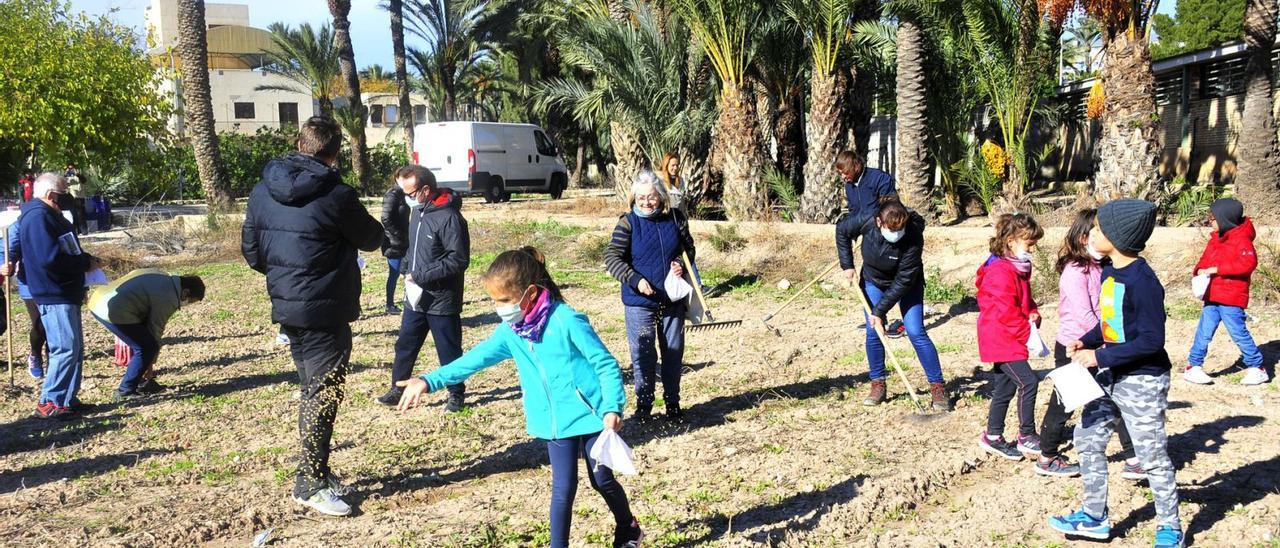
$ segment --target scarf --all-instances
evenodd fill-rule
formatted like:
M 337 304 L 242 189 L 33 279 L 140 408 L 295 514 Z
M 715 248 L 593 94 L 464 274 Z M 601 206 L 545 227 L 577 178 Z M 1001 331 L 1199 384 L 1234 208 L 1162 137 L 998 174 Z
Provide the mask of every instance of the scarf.
M 1020 273 L 1025 274 L 1029 274 L 1032 269 L 1032 261 L 1023 261 L 1015 258 L 1009 257 L 1005 258 L 1010 261 Z
M 550 313 L 553 307 L 553 302 L 550 298 L 550 292 L 543 288 L 540 288 L 539 296 L 525 313 L 522 320 L 512 325 L 512 329 L 521 337 L 532 342 L 540 342 L 548 322 Z

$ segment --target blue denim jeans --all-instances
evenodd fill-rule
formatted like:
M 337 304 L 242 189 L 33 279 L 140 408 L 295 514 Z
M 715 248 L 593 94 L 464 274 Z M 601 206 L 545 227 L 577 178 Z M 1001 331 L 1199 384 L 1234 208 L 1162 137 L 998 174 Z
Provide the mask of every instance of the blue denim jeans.
M 664 393 L 664 401 L 667 406 L 678 406 L 680 401 L 679 387 L 683 364 L 684 340 L 684 307 L 671 307 L 661 310 L 642 307 L 626 306 L 624 314 L 632 364 L 638 406 L 653 406 L 655 375 L 661 356 L 661 377 Z
M 939 383 L 944 382 L 938 353 L 934 344 L 926 332 L 923 321 L 924 313 L 924 284 L 920 283 L 906 293 L 899 303 L 899 308 L 907 335 L 912 344 L 930 383 Z M 887 375 L 885 367 L 885 350 L 881 341 L 871 325 L 869 318 L 866 318 L 866 351 L 871 380 L 884 380 Z M 864 289 L 870 305 L 874 307 L 883 296 L 883 291 L 870 282 L 864 282 Z
M 1209 346 L 1220 322 L 1225 325 L 1228 333 L 1242 353 L 1242 361 L 1246 367 L 1261 367 L 1264 359 L 1247 327 L 1245 310 L 1239 307 L 1213 304 L 1206 304 L 1203 308 L 1188 359 L 1189 364 L 1198 368 L 1203 365 Z
M 46 332 L 49 352 L 49 358 L 39 403 L 51 402 L 62 407 L 70 407 L 75 400 L 82 380 L 83 351 L 83 335 L 80 306 L 67 304 L 55 304 L 51 305 L 38 305 L 42 324 Z
M 157 360 L 160 349 L 160 343 L 151 332 L 149 326 L 145 323 L 127 324 L 113 324 L 95 315 L 93 316 L 109 331 L 131 349 L 131 355 L 124 376 L 118 388 L 119 393 L 131 393 L 135 391 L 142 379 L 143 374 L 154 365 Z
M 609 468 L 597 465 L 596 461 L 589 456 L 590 449 L 600 434 L 599 433 L 547 441 L 547 447 L 552 470 L 552 492 L 550 514 L 550 545 L 556 548 L 567 547 L 572 517 L 572 508 L 578 485 L 578 460 L 585 460 L 588 468 L 587 475 L 591 485 L 604 499 L 614 518 L 617 526 L 622 527 L 629 526 L 633 518 L 625 491 L 617 481 Z
M 398 301 L 396 294 L 397 283 L 401 273 L 400 271 L 402 259 L 396 258 L 387 258 L 388 268 L 388 276 L 386 282 L 386 303 L 389 307 L 395 305 Z

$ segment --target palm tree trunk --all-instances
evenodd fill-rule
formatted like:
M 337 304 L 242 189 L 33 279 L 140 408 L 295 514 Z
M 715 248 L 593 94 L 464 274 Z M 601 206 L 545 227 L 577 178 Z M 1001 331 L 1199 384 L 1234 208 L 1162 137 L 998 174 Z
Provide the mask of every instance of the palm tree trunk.
M 841 209 L 842 182 L 835 168 L 836 156 L 847 147 L 847 132 L 844 121 L 844 96 L 846 92 L 843 75 L 838 69 L 835 74 L 823 74 L 815 70 L 811 77 L 809 128 L 807 136 L 808 156 L 804 169 L 805 186 L 801 201 L 800 217 L 805 221 L 824 223 L 832 221 L 838 217 Z
M 900 21 L 897 36 L 898 40 L 896 92 L 897 104 L 897 151 L 896 155 L 897 173 L 897 187 L 905 205 L 913 208 L 927 217 L 931 216 L 933 211 L 929 189 L 932 172 L 927 155 L 928 126 L 926 112 L 926 85 L 924 69 L 924 42 L 920 27 L 908 18 Z
M 1248 48 L 1249 61 L 1246 67 L 1246 90 L 1241 132 L 1236 145 L 1237 169 L 1235 177 L 1236 194 L 1251 212 L 1251 216 L 1265 224 L 1280 223 L 1280 157 L 1277 153 L 1277 140 L 1275 122 L 1273 115 L 1272 70 L 1270 55 L 1277 31 L 1277 0 L 1246 0 L 1244 20 L 1244 38 Z
M 717 122 L 718 130 L 723 142 L 723 173 L 724 178 L 723 203 L 728 220 L 750 220 L 761 218 L 765 212 L 766 196 L 762 182 L 762 169 L 766 160 L 762 145 L 763 139 L 760 132 L 754 99 L 747 90 L 726 82 L 721 97 L 721 106 Z
M 610 131 L 610 145 L 614 154 L 615 162 L 610 168 L 610 175 L 615 191 L 615 199 L 621 202 L 629 202 L 631 185 L 639 173 L 645 166 L 645 158 L 642 146 L 631 127 L 618 121 L 611 121 L 609 125 Z
M 180 0 L 178 5 L 179 31 L 178 53 L 181 59 L 182 91 L 185 108 L 185 120 L 207 205 L 211 212 L 225 212 L 231 208 L 232 202 L 229 191 L 229 179 L 220 158 L 219 140 L 215 130 L 209 79 L 206 30 L 205 7 L 203 0 Z
M 414 125 L 424 121 L 414 119 L 410 96 L 409 83 L 407 75 L 404 40 L 403 11 L 403 0 L 388 0 L 388 9 L 390 13 L 390 26 L 391 30 L 394 60 L 395 77 L 398 88 L 400 116 L 404 124 L 406 148 L 408 154 L 411 159 L 414 151 Z
M 806 156 L 805 135 L 805 116 L 804 112 L 805 100 L 804 85 L 792 85 L 780 105 L 772 129 L 777 148 L 777 165 L 779 170 L 789 178 L 798 190 L 803 190 L 803 171 Z
M 361 98 L 359 77 L 355 62 L 353 47 L 350 38 L 350 23 L 348 19 L 351 5 L 350 0 L 329 0 L 328 5 L 334 21 L 334 39 L 335 47 L 338 51 L 340 68 L 347 87 L 349 107 L 362 122 L 353 128 L 351 152 L 352 168 L 361 189 L 367 193 L 371 193 L 367 147 L 366 138 L 364 129 L 365 109 Z
M 1102 120 L 1102 133 L 1097 153 L 1100 161 L 1095 174 L 1095 190 L 1103 200 L 1121 197 L 1154 198 L 1157 191 L 1157 167 L 1162 145 L 1154 96 L 1155 79 L 1151 67 L 1147 37 L 1131 38 L 1123 30 L 1110 37 L 1105 45 L 1106 59 L 1102 71 L 1105 100 L 1105 108 Z
M 871 120 L 875 109 L 875 90 L 876 86 L 875 75 L 870 69 L 854 66 L 849 67 L 844 75 L 847 79 L 843 86 L 845 90 L 843 109 L 841 116 L 850 135 L 841 137 L 841 147 L 850 147 L 855 153 L 865 157 L 869 148 Z M 855 8 L 854 21 L 876 21 L 881 17 L 881 0 L 864 0 Z

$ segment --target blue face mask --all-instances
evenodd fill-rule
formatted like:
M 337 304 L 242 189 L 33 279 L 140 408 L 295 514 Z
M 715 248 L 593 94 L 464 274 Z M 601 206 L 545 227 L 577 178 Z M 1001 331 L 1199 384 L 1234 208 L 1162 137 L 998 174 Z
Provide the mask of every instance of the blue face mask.
M 416 208 L 421 204 L 416 200 L 412 196 L 406 195 L 405 200 L 406 204 L 411 208 Z
M 647 213 L 643 212 L 638 206 L 634 206 L 633 211 L 636 215 L 642 218 L 649 218 L 658 213 L 658 210 L 656 209 L 651 212 Z
M 881 234 L 886 241 L 890 243 L 896 243 L 902 239 L 905 234 L 905 229 L 902 230 L 892 231 L 881 227 Z

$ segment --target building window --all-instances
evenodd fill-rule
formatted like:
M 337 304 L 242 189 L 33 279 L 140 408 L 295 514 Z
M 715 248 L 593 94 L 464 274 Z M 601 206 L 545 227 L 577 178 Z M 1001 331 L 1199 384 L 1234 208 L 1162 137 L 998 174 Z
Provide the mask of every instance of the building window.
M 384 118 L 383 116 L 384 125 L 388 127 L 395 125 L 399 121 L 398 106 L 389 105 L 384 107 Z
M 413 108 L 413 123 L 423 123 L 427 122 L 427 107 L 424 105 L 415 105 Z M 1278 70 L 1277 73 L 1280 73 Z
M 1225 97 L 1245 93 L 1245 70 L 1247 62 L 1247 57 L 1236 58 L 1211 62 L 1201 66 L 1200 95 L 1202 99 Z
M 369 109 L 369 125 L 375 127 L 382 125 L 383 117 L 383 107 L 380 105 L 372 105 Z
M 1181 69 L 1170 75 L 1163 77 L 1157 77 L 1155 88 L 1155 97 L 1157 105 L 1180 104 L 1181 100 L 1183 81 Z
M 255 113 L 255 105 L 251 102 L 235 102 L 233 105 L 235 119 L 252 119 L 256 118 Z
M 279 105 L 279 120 L 281 128 L 297 128 L 299 123 L 298 103 L 294 102 L 281 102 Z

